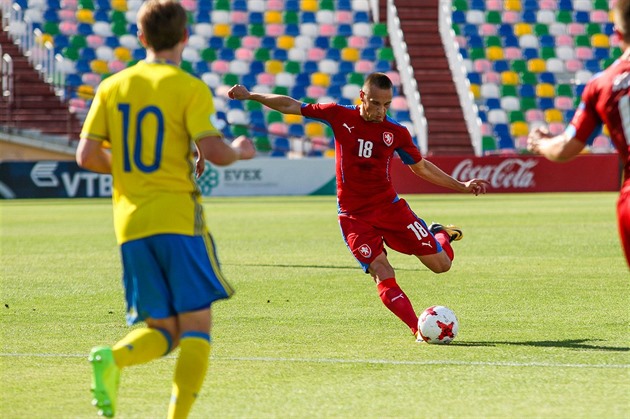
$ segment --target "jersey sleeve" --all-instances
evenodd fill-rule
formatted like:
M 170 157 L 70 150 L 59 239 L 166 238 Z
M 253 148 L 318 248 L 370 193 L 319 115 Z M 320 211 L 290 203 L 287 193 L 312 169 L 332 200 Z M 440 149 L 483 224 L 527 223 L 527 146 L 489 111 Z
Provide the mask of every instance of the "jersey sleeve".
M 335 110 L 338 104 L 333 103 L 321 104 L 317 103 L 315 104 L 311 104 L 303 103 L 301 110 L 303 116 L 312 119 L 323 121 L 328 121 L 332 119 L 335 114 Z
M 569 138 L 575 138 L 581 142 L 586 143 L 600 132 L 602 127 L 602 122 L 596 110 L 597 94 L 595 79 L 592 79 L 586 86 L 582 95 L 581 101 L 571 122 L 565 131 Z
M 187 109 L 187 113 L 185 121 L 187 130 L 192 140 L 196 142 L 202 138 L 209 136 L 222 136 L 222 134 L 215 125 L 216 117 L 212 94 L 208 87 L 204 84 L 198 83 L 200 85 L 195 87 L 194 92 L 188 105 Z
M 402 139 L 401 144 L 397 146 L 396 151 L 399 156 L 404 164 L 411 165 L 417 163 L 422 160 L 422 156 L 420 151 L 414 143 L 412 138 L 408 131 L 405 127 L 401 127 Z
M 102 142 L 106 142 L 109 141 L 109 135 L 107 123 L 107 110 L 105 98 L 108 84 L 103 82 L 99 88 L 98 88 L 85 120 L 80 134 L 80 138 L 85 138 L 91 140 Z

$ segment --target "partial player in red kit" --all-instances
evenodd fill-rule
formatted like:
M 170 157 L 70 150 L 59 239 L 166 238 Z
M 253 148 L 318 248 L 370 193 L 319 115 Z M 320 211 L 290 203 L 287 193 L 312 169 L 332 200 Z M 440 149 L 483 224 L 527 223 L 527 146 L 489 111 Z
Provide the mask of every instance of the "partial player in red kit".
M 623 55 L 607 69 L 593 76 L 584 89 L 581 101 L 570 124 L 562 134 L 552 137 L 546 129 L 541 127 L 531 132 L 528 139 L 528 150 L 538 153 L 553 161 L 567 161 L 578 155 L 592 137 L 600 132 L 602 125 L 606 125 L 624 168 L 621 190 L 617 205 L 618 228 L 627 263 L 630 267 L 630 98 L 630 28 L 630 0 L 619 0 L 614 9 L 615 32 L 619 37 Z
M 428 181 L 457 191 L 476 194 L 485 194 L 488 183 L 480 178 L 463 182 L 456 180 L 422 157 L 406 128 L 386 115 L 393 96 L 393 86 L 390 79 L 383 73 L 373 73 L 367 77 L 360 94 L 361 102 L 360 106 L 344 106 L 336 104 L 306 104 L 284 95 L 250 93 L 243 85 L 236 85 L 229 92 L 230 97 L 239 100 L 254 100 L 282 113 L 300 115 L 331 125 L 335 138 L 338 217 L 344 241 L 365 272 L 370 273 L 376 283 L 381 301 L 417 335 L 417 316 L 411 303 L 396 282 L 394 269 L 389 263 L 384 245 L 396 251 L 418 257 L 422 263 L 435 273 L 449 271 L 454 256 L 450 241 L 462 239 L 462 230 L 456 227 L 438 224 L 426 225 L 397 194 L 393 187 L 390 175 L 391 162 L 396 152 L 416 175 Z

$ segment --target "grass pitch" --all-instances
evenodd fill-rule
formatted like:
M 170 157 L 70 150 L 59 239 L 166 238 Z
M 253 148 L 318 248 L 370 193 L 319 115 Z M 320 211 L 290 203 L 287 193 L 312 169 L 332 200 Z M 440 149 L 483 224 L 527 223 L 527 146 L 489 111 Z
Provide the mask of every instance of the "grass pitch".
M 621 252 L 615 225 L 615 193 L 572 194 L 422 195 L 405 197 L 417 214 L 429 222 L 454 223 L 464 229 L 464 240 L 454 243 L 456 257 L 450 273 L 434 275 L 412 257 L 389 252 L 399 282 L 419 312 L 430 305 L 447 305 L 459 315 L 460 333 L 452 345 L 440 346 L 415 343 L 407 328 L 381 304 L 369 275 L 363 274 L 340 238 L 334 197 L 213 198 L 206 200 L 206 213 L 226 275 L 237 291 L 233 299 L 214 305 L 213 353 L 204 388 L 193 410 L 192 418 L 438 418 L 499 417 L 628 418 L 630 411 L 630 276 Z M 1 243 L 0 316 L 0 418 L 95 418 L 89 395 L 90 372 L 87 355 L 93 345 L 114 343 L 126 333 L 118 251 L 114 240 L 110 200 L 32 200 L 0 202 Z M 119 418 L 165 418 L 175 357 L 170 357 L 124 370 L 119 398 Z

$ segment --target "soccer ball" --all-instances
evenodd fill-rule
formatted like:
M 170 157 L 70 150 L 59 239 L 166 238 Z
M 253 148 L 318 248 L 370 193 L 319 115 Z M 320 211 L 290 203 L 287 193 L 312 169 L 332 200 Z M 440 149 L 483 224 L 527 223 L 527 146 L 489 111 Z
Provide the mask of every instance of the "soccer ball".
M 459 325 L 458 320 L 454 312 L 445 306 L 433 306 L 426 309 L 420 316 L 418 322 L 418 327 L 420 336 L 425 342 L 433 344 L 448 344 L 457 336 Z

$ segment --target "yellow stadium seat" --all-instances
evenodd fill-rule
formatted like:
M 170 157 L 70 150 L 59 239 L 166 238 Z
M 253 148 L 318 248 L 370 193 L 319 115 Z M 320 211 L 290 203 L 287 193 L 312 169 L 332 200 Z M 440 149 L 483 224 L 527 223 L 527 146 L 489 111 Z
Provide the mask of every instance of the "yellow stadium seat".
M 128 10 L 127 7 L 127 0 L 111 0 L 111 6 L 113 10 L 118 11 L 126 12 Z
M 301 0 L 300 4 L 300 8 L 302 11 L 311 12 L 316 12 L 318 9 L 318 2 L 315 0 Z
M 359 60 L 360 56 L 359 50 L 355 48 L 348 47 L 341 49 L 341 59 L 345 61 L 356 62 Z
M 46 44 L 47 43 L 54 44 L 54 40 L 51 34 L 43 33 L 41 35 L 36 38 L 36 42 L 40 45 L 45 46 Z
M 503 47 L 493 46 L 488 48 L 487 47 L 486 55 L 488 59 L 488 60 L 493 61 L 502 60 L 504 57 L 504 52 L 502 48 Z
M 529 126 L 527 122 L 521 121 L 515 121 L 517 122 L 513 122 L 510 126 L 510 132 L 513 137 L 523 136 L 527 136 L 529 132 Z
M 306 136 L 311 137 L 317 137 L 324 136 L 324 125 L 318 122 L 310 122 L 305 125 L 305 132 Z
M 80 9 L 76 11 L 75 15 L 77 22 L 82 23 L 94 24 L 95 22 L 93 11 L 88 9 Z
M 513 71 L 505 71 L 501 73 L 501 80 L 502 84 L 507 85 L 515 85 L 519 84 L 520 79 L 518 73 L 517 73 Z
M 295 38 L 291 36 L 285 35 L 278 37 L 276 43 L 277 47 L 281 49 L 288 50 L 294 47 L 295 42 Z
M 270 60 L 266 62 L 265 63 L 265 70 L 267 73 L 274 74 L 274 75 L 279 73 L 283 71 L 284 67 L 283 63 L 281 61 L 275 60 Z
M 283 117 L 284 122 L 289 125 L 296 124 L 302 124 L 303 122 L 303 117 L 300 115 L 288 114 L 284 114 Z
M 229 24 L 218 24 L 214 25 L 214 35 L 220 37 L 226 37 L 231 35 L 231 25 Z
M 534 73 L 540 73 L 546 71 L 546 64 L 545 60 L 538 58 L 534 58 L 536 59 L 532 59 L 527 62 L 528 71 Z
M 519 13 L 522 9 L 522 5 L 520 0 L 504 0 L 503 5 L 504 10 L 515 11 L 519 11 Z
M 265 12 L 264 19 L 265 24 L 279 24 L 283 23 L 282 13 L 279 11 L 270 10 Z
M 101 74 L 105 74 L 109 72 L 109 69 L 107 61 L 99 59 L 95 59 L 90 62 L 90 68 L 93 73 Z
M 81 98 L 86 100 L 95 98 L 94 97 L 94 87 L 89 85 L 80 85 L 77 89 L 77 95 Z
M 128 48 L 124 47 L 116 47 L 113 53 L 115 58 L 118 60 L 126 62 L 131 60 L 132 56 L 130 51 Z
M 476 100 L 481 98 L 480 86 L 476 84 L 471 84 L 470 86 L 470 90 Z
M 536 86 L 536 96 L 539 97 L 543 97 L 550 98 L 555 96 L 555 92 L 554 85 L 547 83 L 541 83 Z
M 333 149 L 329 149 L 324 152 L 324 157 L 329 158 L 334 158 L 335 156 L 335 150 Z
M 563 115 L 561 111 L 557 109 L 549 109 L 545 111 L 544 110 L 544 114 L 545 122 L 550 123 L 559 122 L 563 122 Z
M 532 34 L 532 26 L 527 23 L 518 23 L 514 25 L 514 34 L 518 37 L 529 34 Z
M 324 87 L 328 87 L 330 84 L 330 76 L 327 74 L 319 72 L 316 72 L 311 75 L 311 81 L 312 85 Z
M 593 47 L 600 48 L 610 48 L 609 37 L 606 35 L 601 33 L 599 34 L 594 34 L 591 38 L 591 44 Z

